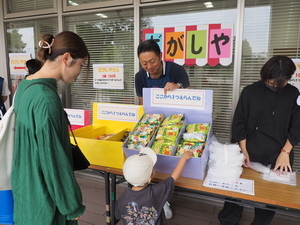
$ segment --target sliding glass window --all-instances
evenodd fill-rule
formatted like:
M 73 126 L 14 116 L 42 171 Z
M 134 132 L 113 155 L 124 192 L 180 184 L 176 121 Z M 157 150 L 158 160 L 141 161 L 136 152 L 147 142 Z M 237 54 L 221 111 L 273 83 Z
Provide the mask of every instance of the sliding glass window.
M 124 89 L 97 89 L 93 88 L 93 78 L 92 72 L 86 83 L 84 83 L 86 77 L 84 73 L 82 73 L 78 80 L 71 84 L 71 107 L 77 109 L 87 109 L 92 110 L 92 102 L 134 104 L 134 47 L 133 43 L 134 37 L 133 29 L 134 31 L 133 10 L 115 10 L 113 11 L 102 11 L 100 12 L 74 16 L 65 18 L 65 29 L 73 31 L 80 35 L 84 40 L 89 50 L 91 57 L 91 64 L 123 64 L 124 70 Z
M 36 58 L 38 56 L 36 55 L 38 48 L 38 43 L 41 39 L 43 34 L 49 33 L 55 35 L 58 33 L 57 26 L 58 28 L 58 22 L 57 18 L 47 18 L 49 19 L 31 20 L 24 21 L 18 22 L 12 22 L 6 23 L 6 33 L 8 53 L 15 53 L 19 54 L 26 53 L 32 58 Z M 9 71 L 11 79 L 12 87 L 12 91 L 15 90 L 19 82 L 23 78 L 25 74 L 20 74 L 16 70 L 12 71 Z M 25 71 L 23 68 L 25 65 L 21 65 L 21 70 Z

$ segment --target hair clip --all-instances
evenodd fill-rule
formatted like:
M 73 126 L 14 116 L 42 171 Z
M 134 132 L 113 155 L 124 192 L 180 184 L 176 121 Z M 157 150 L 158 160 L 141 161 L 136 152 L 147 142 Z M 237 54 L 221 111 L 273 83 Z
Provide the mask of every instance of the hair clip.
M 51 52 L 51 48 L 54 42 L 54 38 L 53 38 L 51 43 L 50 45 L 47 41 L 43 40 L 39 41 L 38 46 L 39 44 L 39 47 L 47 49 L 49 49 L 49 55 Z

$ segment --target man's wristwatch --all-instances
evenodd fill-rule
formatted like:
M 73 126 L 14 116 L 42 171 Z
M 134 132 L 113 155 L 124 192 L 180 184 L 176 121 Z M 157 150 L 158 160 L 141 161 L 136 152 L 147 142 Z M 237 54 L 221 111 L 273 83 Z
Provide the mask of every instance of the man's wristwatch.
M 183 87 L 182 83 L 175 83 L 177 84 L 179 88 L 183 88 Z

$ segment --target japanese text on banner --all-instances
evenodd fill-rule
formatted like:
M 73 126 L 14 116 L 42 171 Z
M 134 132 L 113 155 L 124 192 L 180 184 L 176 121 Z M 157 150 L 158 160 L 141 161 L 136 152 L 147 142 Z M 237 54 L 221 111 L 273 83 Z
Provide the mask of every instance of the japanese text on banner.
M 158 44 L 163 54 L 164 61 L 173 61 L 181 65 L 186 64 L 184 65 L 191 66 L 195 65 L 203 66 L 207 64 L 214 66 L 220 64 L 224 66 L 229 66 L 232 62 L 233 40 L 233 24 L 229 23 L 227 24 L 218 24 L 196 25 L 180 27 L 154 28 L 150 28 L 142 30 L 143 36 L 143 40 L 154 39 Z

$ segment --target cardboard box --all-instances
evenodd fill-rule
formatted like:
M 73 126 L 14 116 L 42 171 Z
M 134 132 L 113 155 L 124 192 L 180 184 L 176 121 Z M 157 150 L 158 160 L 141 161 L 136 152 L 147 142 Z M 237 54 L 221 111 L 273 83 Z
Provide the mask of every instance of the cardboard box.
M 125 133 L 131 131 L 143 114 L 143 107 L 136 105 L 119 104 L 97 103 L 93 103 L 93 124 L 91 125 L 80 128 L 73 131 L 79 146 L 91 164 L 121 169 L 123 165 L 125 158 L 122 147 L 123 145 Z M 112 136 L 103 140 L 96 139 L 106 134 L 113 134 Z M 71 142 L 75 143 L 71 133 L 70 136 Z
M 209 154 L 209 147 L 210 137 L 212 133 L 212 114 L 213 90 L 204 90 L 182 89 L 175 90 L 164 95 L 163 90 L 156 88 L 144 88 L 143 92 L 144 100 L 144 109 L 145 113 L 163 113 L 165 117 L 173 114 L 184 113 L 185 117 L 185 123 L 189 124 L 200 123 L 210 123 L 210 130 L 206 141 L 206 145 L 201 157 L 198 158 L 194 157 L 188 161 L 181 175 L 181 176 L 191 178 L 203 180 L 206 170 Z M 157 154 L 158 158 L 155 167 L 155 171 L 163 173 L 171 174 L 179 161 L 180 157 L 163 155 Z M 123 147 L 126 157 L 139 153 L 138 150 L 130 149 L 127 146 L 127 142 L 125 142 Z

